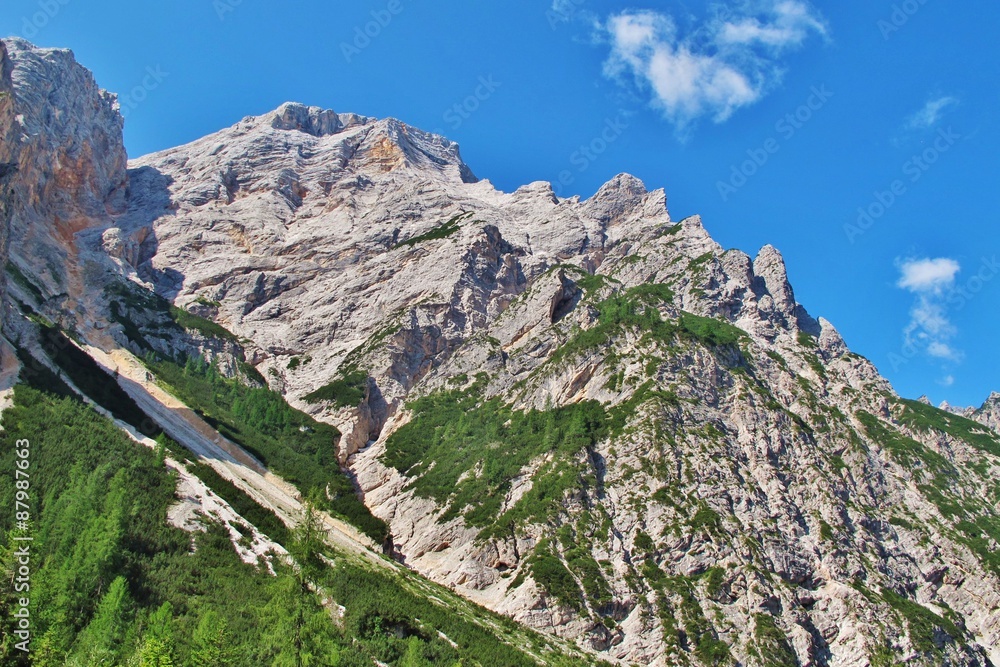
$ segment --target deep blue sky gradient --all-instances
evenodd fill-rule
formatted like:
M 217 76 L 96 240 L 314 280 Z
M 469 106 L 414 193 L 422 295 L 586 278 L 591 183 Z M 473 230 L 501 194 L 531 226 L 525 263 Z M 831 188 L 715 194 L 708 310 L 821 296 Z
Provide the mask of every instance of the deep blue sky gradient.
M 891 17 L 895 0 L 851 0 L 814 6 L 828 22 L 828 39 L 815 37 L 781 61 L 785 76 L 766 97 L 719 125 L 703 119 L 683 142 L 644 92 L 601 76 L 609 46 L 595 42 L 584 14 L 604 18 L 623 9 L 650 9 L 675 16 L 681 26 L 695 26 L 709 3 L 648 0 L 638 6 L 597 0 L 580 0 L 580 20 L 551 24 L 546 0 L 485 3 L 451 0 L 396 0 L 398 12 L 365 49 L 346 58 L 343 45 L 390 0 L 280 3 L 261 0 L 186 0 L 156 3 L 115 0 L 6 0 L 0 10 L 0 34 L 27 36 L 40 45 L 70 47 L 104 87 L 127 96 L 154 69 L 163 77 L 127 115 L 126 144 L 132 157 L 184 143 L 290 100 L 378 117 L 393 116 L 427 130 L 439 130 L 462 145 L 463 155 L 477 175 L 508 191 L 535 180 L 555 181 L 568 169 L 574 180 L 558 192 L 588 196 L 617 172 L 632 172 L 652 187 L 665 187 L 675 220 L 698 212 L 719 243 L 752 253 L 771 242 L 784 253 L 799 302 L 836 325 L 854 350 L 872 359 L 903 395 L 976 406 L 1000 385 L 997 337 L 999 280 L 991 276 L 970 299 L 953 301 L 947 314 L 959 331 L 953 342 L 965 358 L 947 363 L 921 354 L 894 366 L 915 297 L 897 287 L 899 259 L 948 257 L 960 262 L 959 287 L 1000 251 L 998 167 L 1000 140 L 995 114 L 1000 105 L 1000 49 L 996 36 L 1000 6 L 992 1 L 908 0 L 918 10 L 886 40 L 877 24 Z M 843 228 L 896 179 L 907 179 L 907 190 L 866 233 L 850 242 Z M 772 136 L 781 148 L 726 202 L 719 194 L 718 183 Z M 913 184 L 903 172 L 908 160 L 933 144 L 935 132 L 949 128 L 962 137 Z M 808 100 L 814 86 L 834 94 L 792 137 L 777 130 L 776 123 Z M 923 132 L 905 131 L 906 119 L 932 98 L 957 97 L 937 127 Z M 628 126 L 583 172 L 574 154 L 616 117 Z M 460 123 L 452 108 L 477 92 L 482 77 L 500 84 Z

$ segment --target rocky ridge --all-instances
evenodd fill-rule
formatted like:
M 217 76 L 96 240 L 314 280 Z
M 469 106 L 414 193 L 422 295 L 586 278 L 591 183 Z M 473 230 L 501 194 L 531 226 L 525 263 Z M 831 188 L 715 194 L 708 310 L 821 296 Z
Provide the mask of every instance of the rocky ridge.
M 13 86 L 11 75 L 13 67 L 4 44 L 0 42 L 0 126 L 4 133 L 0 140 L 0 261 L 6 266 L 8 254 L 8 237 L 13 203 L 8 183 L 17 166 L 17 154 L 18 138 L 15 132 Z M 0 277 L 0 298 L 6 291 L 5 272 Z
M 115 103 L 67 53 L 9 40 L 23 144 L 12 186 L 11 261 L 34 287 L 13 286 L 12 306 L 25 303 L 103 348 L 114 344 L 142 352 L 101 293 L 124 278 L 231 330 L 241 343 L 213 349 L 207 340 L 173 340 L 170 348 L 246 360 L 293 403 L 340 428 L 339 458 L 353 472 L 367 505 L 390 524 L 396 558 L 422 574 L 531 627 L 566 638 L 619 664 L 790 664 L 859 667 L 883 664 L 988 665 L 1000 645 L 1000 581 L 995 563 L 1000 436 L 898 396 L 867 360 L 851 353 L 830 322 L 812 317 L 796 301 L 781 254 L 768 245 L 754 257 L 715 244 L 699 219 L 671 220 L 663 190 L 648 191 L 635 177 L 619 174 L 588 200 L 558 198 L 546 182 L 505 193 L 474 177 L 454 143 L 392 119 L 379 120 L 291 103 L 181 147 L 125 163 Z M 421 399 L 469 413 L 471 422 L 503 418 L 486 433 L 469 422 L 436 428 Z M 526 418 L 566 421 L 577 446 L 541 427 L 513 432 Z M 995 430 L 998 400 L 974 417 Z M 426 447 L 414 456 L 405 439 L 416 430 Z M 66 170 L 52 169 L 42 156 L 64 155 Z M 449 444 L 476 445 L 457 461 Z M 500 457 L 519 467 L 490 475 Z

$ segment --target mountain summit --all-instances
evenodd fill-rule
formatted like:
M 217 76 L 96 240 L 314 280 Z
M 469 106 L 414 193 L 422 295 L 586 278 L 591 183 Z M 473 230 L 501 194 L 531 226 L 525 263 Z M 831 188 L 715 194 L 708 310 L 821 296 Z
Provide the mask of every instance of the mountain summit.
M 122 163 L 121 122 L 112 100 L 67 53 L 9 40 L 16 119 L 0 98 L 0 136 L 21 136 L 0 158 L 16 162 L 4 208 L 11 216 L 4 336 L 43 359 L 44 320 L 68 333 L 169 436 L 293 524 L 307 476 L 347 474 L 347 492 L 328 479 L 319 486 L 341 547 L 368 558 L 380 547 L 400 566 L 543 635 L 581 661 L 599 659 L 622 665 L 980 666 L 1000 663 L 1000 450 L 995 397 L 969 418 L 900 398 L 872 364 L 850 350 L 833 325 L 798 304 L 780 251 L 767 245 L 755 256 L 718 246 L 698 217 L 672 220 L 664 193 L 622 173 L 588 199 L 557 197 L 549 183 L 532 183 L 509 194 L 474 176 L 455 143 L 392 119 L 379 120 L 290 103 L 184 146 Z M 302 467 L 252 444 L 205 391 L 184 387 L 210 361 L 219 386 L 268 388 L 316 422 L 338 429 Z

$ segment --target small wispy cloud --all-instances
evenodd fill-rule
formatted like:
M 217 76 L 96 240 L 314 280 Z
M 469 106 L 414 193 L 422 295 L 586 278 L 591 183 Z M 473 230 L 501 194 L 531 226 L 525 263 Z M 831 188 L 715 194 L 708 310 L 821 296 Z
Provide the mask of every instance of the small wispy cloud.
M 939 294 L 945 289 L 954 286 L 955 278 L 961 267 L 955 260 L 948 258 L 939 258 L 937 259 L 912 259 L 899 262 L 901 277 L 897 284 L 900 288 L 919 293 L 931 292 Z
M 961 360 L 963 354 L 954 348 L 951 342 L 958 332 L 948 315 L 948 297 L 955 287 L 956 277 L 962 268 L 958 262 L 949 258 L 901 260 L 897 264 L 901 275 L 896 286 L 913 294 L 916 299 L 910 313 L 910 320 L 903 332 L 906 345 L 922 350 L 932 358 L 956 362 Z
M 651 101 L 682 133 L 697 119 L 708 116 L 716 123 L 725 122 L 736 110 L 757 102 L 780 82 L 783 72 L 779 60 L 786 51 L 801 47 L 811 34 L 826 36 L 827 29 L 821 17 L 802 0 L 768 0 L 761 11 L 737 13 L 729 10 L 687 34 L 683 34 L 670 14 L 649 10 L 629 10 L 611 16 L 598 26 L 611 50 L 604 67 L 606 76 L 624 85 L 634 85 L 651 95 Z
M 778 48 L 801 45 L 812 31 L 826 36 L 827 32 L 825 24 L 802 2 L 787 0 L 775 4 L 771 12 L 770 20 L 764 21 L 757 17 L 746 17 L 723 23 L 719 36 L 721 43 L 751 45 L 757 43 Z
M 922 108 L 907 118 L 905 124 L 905 128 L 912 131 L 926 130 L 935 127 L 940 121 L 948 109 L 955 106 L 960 102 L 957 98 L 950 96 L 942 96 L 929 99 Z

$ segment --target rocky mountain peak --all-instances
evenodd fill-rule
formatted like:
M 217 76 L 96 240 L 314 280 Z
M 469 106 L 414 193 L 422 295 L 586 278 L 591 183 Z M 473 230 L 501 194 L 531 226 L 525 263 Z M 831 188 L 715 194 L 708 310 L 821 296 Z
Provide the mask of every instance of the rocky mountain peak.
M 778 311 L 783 313 L 790 314 L 795 310 L 796 303 L 793 291 L 789 281 L 785 262 L 781 253 L 771 245 L 765 245 L 759 252 L 753 263 L 754 273 L 762 283 L 765 291 L 771 296 Z
M 979 410 L 970 410 L 972 418 L 999 432 L 1000 432 L 1000 393 L 993 392 Z
M 25 201 L 60 201 L 65 207 L 61 213 L 67 219 L 98 217 L 123 210 L 127 181 L 126 170 L 127 158 L 122 138 L 123 119 L 118 109 L 116 96 L 98 87 L 90 71 L 77 64 L 71 50 L 39 48 L 22 39 L 13 38 L 6 41 L 14 67 L 12 76 L 18 113 L 25 144 L 23 171 L 29 171 L 32 165 L 40 169 L 19 180 L 28 191 Z M 30 164 L 33 158 L 47 152 L 59 154 L 59 161 L 48 165 Z
M 72 52 L 65 49 L 39 48 L 20 38 L 5 40 L 13 70 L 11 74 L 15 119 L 7 124 L 7 135 L 18 138 L 4 145 L 17 148 L 17 173 L 10 178 L 13 201 L 17 202 L 10 221 L 10 241 L 20 249 L 14 263 L 36 263 L 39 285 L 53 293 L 68 291 L 72 267 L 67 259 L 76 251 L 69 241 L 77 232 L 96 225 L 109 224 L 113 216 L 124 213 L 128 186 L 127 159 L 122 136 L 123 122 L 115 95 L 100 89 L 89 71 L 77 63 Z
M 403 167 L 423 173 L 433 178 L 455 182 L 474 183 L 478 180 L 468 165 L 462 160 L 458 144 L 441 136 L 415 128 L 395 118 L 389 118 L 376 122 L 359 150 L 370 162 L 388 172 Z
M 365 125 L 375 120 L 354 114 L 337 114 L 335 111 L 288 101 L 270 114 L 272 129 L 303 132 L 315 137 L 329 136 L 358 125 Z
M 595 217 L 611 224 L 619 223 L 639 217 L 660 217 L 666 212 L 666 198 L 665 191 L 661 189 L 649 193 L 641 180 L 627 173 L 617 175 L 607 182 L 590 198 L 585 203 L 586 210 Z

